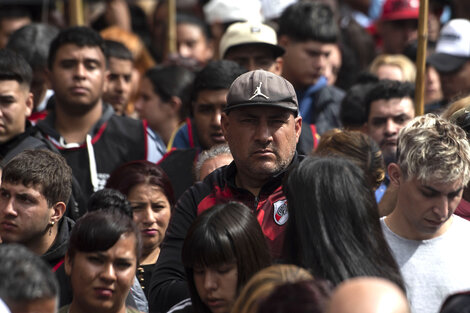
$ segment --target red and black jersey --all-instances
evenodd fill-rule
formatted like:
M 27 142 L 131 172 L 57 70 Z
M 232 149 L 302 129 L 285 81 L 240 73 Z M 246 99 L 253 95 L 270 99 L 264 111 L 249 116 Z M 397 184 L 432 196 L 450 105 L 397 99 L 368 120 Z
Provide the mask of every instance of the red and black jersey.
M 282 255 L 285 229 L 288 215 L 286 198 L 282 190 L 282 180 L 286 171 L 279 173 L 263 186 L 258 196 L 255 196 L 247 190 L 237 187 L 235 183 L 236 167 L 233 161 L 230 165 L 218 169 L 208 176 L 201 182 L 196 183 L 182 195 L 173 211 L 172 216 L 152 278 L 150 286 L 149 306 L 151 312 L 165 312 L 175 304 L 184 299 L 189 297 L 186 281 L 184 268 L 181 262 L 181 254 L 183 243 L 189 228 L 195 219 L 200 213 L 216 204 L 232 201 L 239 201 L 253 210 L 267 239 L 270 250 L 274 259 L 280 259 Z M 296 155 L 290 166 L 295 166 L 301 158 Z

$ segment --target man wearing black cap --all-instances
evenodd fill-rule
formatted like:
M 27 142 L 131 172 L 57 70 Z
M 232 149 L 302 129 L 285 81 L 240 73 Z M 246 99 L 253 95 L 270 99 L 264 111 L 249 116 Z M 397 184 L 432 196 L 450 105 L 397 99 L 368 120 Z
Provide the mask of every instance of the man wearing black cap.
M 173 214 L 152 279 L 149 300 L 150 312 L 165 312 L 174 304 L 189 296 L 183 267 L 180 259 L 183 242 L 187 231 L 197 215 L 216 204 L 231 201 L 239 201 L 251 208 L 258 219 L 265 235 L 273 257 L 277 259 L 281 258 L 286 224 L 288 217 L 286 198 L 282 190 L 282 179 L 287 169 L 299 162 L 296 152 L 296 144 L 300 136 L 302 120 L 298 113 L 298 104 L 294 88 L 287 80 L 270 72 L 258 70 L 243 74 L 235 80 L 229 90 L 226 107 L 221 119 L 222 131 L 230 147 L 234 160 L 230 165 L 218 169 L 185 192 L 174 209 Z
M 439 39 L 437 44 L 435 53 L 428 58 L 428 63 L 434 67 L 439 73 L 444 100 L 439 105 L 444 108 L 450 101 L 459 96 L 468 94 L 470 91 L 470 21 L 465 19 L 455 19 L 450 21 L 442 28 Z M 433 109 L 439 109 L 434 106 Z

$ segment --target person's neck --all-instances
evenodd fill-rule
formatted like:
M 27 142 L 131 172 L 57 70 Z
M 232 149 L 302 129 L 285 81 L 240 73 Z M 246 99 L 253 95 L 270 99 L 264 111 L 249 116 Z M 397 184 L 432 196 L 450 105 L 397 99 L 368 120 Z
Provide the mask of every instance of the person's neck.
M 60 105 L 56 105 L 55 111 L 56 115 L 55 124 L 55 128 L 60 135 L 64 138 L 67 143 L 81 143 L 85 141 L 87 135 L 90 130 L 98 121 L 102 115 L 103 102 L 100 100 L 96 105 L 84 114 L 80 115 L 71 114 L 62 109 Z
M 249 175 L 245 175 L 242 173 L 237 169 L 237 173 L 235 177 L 235 182 L 237 187 L 245 189 L 252 193 L 255 197 L 258 197 L 263 185 L 269 180 L 267 179 L 250 177 Z
M 161 249 L 160 251 L 160 247 L 155 247 L 157 248 L 146 249 L 144 248 L 142 252 L 142 256 L 141 260 L 140 265 L 147 265 L 154 264 L 157 262 Z
M 156 126 L 149 125 L 151 129 L 158 133 L 158 134 L 166 145 L 167 145 L 170 140 L 173 133 L 178 127 L 179 123 L 177 119 L 169 119 L 162 125 L 154 125 Z
M 29 243 L 25 244 L 26 247 L 34 253 L 40 256 L 44 255 L 50 248 L 53 244 L 57 236 L 58 232 L 58 225 L 57 223 L 53 225 L 49 225 L 42 235 L 35 238 L 31 241 Z

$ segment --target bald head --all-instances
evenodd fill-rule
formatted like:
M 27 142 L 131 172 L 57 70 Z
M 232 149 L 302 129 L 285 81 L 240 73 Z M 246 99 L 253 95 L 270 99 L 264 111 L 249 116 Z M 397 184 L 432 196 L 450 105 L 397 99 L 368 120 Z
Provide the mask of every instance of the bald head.
M 348 280 L 339 285 L 334 292 L 326 313 L 408 313 L 410 312 L 407 300 L 402 290 L 390 281 L 381 278 L 365 277 L 361 277 Z

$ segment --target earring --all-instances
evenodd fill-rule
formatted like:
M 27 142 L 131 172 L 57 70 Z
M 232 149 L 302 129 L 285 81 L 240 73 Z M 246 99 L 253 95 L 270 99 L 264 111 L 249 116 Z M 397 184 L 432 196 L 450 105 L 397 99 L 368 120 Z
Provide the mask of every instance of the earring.
M 55 223 L 54 221 L 51 221 L 49 231 L 49 236 L 53 235 L 52 234 L 52 228 Z

